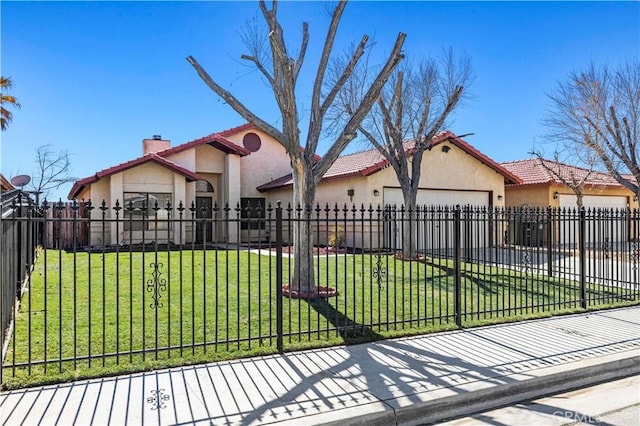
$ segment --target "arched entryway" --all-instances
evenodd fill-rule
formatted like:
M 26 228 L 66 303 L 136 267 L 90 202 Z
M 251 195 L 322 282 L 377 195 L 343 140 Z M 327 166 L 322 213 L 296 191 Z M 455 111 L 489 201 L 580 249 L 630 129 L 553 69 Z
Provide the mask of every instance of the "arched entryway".
M 196 229 L 195 242 L 200 244 L 213 242 L 214 231 L 215 223 L 211 220 L 213 217 L 213 211 L 215 188 L 208 180 L 203 179 L 195 182 L 196 194 L 195 202 L 196 212 Z

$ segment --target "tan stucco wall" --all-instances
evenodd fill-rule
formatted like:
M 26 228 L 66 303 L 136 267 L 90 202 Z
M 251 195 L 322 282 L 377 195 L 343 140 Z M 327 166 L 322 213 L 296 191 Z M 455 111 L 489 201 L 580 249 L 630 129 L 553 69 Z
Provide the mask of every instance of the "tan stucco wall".
M 146 163 L 137 167 L 126 170 L 124 172 L 113 175 L 112 179 L 119 175 L 123 175 L 123 186 L 121 192 L 145 192 L 168 193 L 174 193 L 174 172 L 162 166 L 152 163 Z M 114 190 L 114 186 L 117 192 L 117 185 L 112 185 L 112 193 Z
M 195 169 L 190 169 L 195 171 L 199 174 L 204 173 L 224 173 L 225 163 L 225 153 L 214 148 L 208 145 L 205 145 L 195 148 Z
M 512 207 L 519 207 L 525 205 L 533 207 L 544 207 L 549 206 L 551 202 L 556 201 L 557 206 L 557 200 L 553 200 L 553 191 L 550 191 L 549 186 L 545 184 L 541 185 L 515 186 L 505 186 L 505 206 Z
M 259 150 L 241 158 L 240 164 L 242 180 L 240 190 L 243 197 L 261 197 L 262 195 L 255 188 L 259 186 L 281 177 L 291 172 L 290 160 L 283 146 L 266 134 L 256 129 L 249 129 L 227 138 L 239 146 L 243 146 L 243 138 L 248 133 L 255 133 L 261 138 L 261 146 Z
M 190 149 L 185 151 L 184 151 L 165 157 L 169 160 L 189 170 L 196 170 L 196 164 L 195 149 Z

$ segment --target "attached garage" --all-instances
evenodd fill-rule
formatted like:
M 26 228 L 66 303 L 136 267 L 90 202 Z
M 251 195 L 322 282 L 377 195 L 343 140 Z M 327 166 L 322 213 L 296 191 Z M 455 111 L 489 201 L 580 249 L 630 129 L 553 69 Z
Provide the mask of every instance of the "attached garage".
M 434 249 L 454 249 L 454 231 L 453 214 L 436 214 L 433 218 L 426 213 L 426 217 L 422 217 L 416 222 L 411 223 L 411 227 L 415 227 L 414 237 L 417 242 L 418 250 L 430 252 Z M 468 190 L 419 189 L 417 196 L 417 203 L 419 207 L 432 206 L 450 207 L 455 206 L 489 207 L 491 203 L 491 191 Z M 385 227 L 385 243 L 386 247 L 398 249 L 402 246 L 402 233 L 403 227 L 409 226 L 409 222 L 400 217 L 400 206 L 404 205 L 404 199 L 400 188 L 385 187 L 383 193 L 383 199 L 385 206 L 396 206 L 397 210 L 394 216 L 390 218 Z M 465 225 L 461 230 L 461 247 L 466 248 L 476 248 L 490 245 L 490 225 L 485 222 L 470 220 L 465 220 Z
M 586 245 L 594 245 L 603 246 L 609 243 L 627 241 L 629 237 L 629 229 L 628 222 L 619 218 L 615 219 L 607 216 L 603 211 L 595 215 L 588 215 L 586 223 Z M 585 195 L 583 198 L 583 206 L 587 209 L 626 209 L 630 200 L 625 196 L 601 195 Z M 577 223 L 571 224 L 562 223 L 559 228 L 559 233 L 558 240 L 565 242 L 578 242 L 578 230 Z M 577 208 L 577 196 L 574 194 L 559 194 L 559 208 L 573 209 Z
M 583 198 L 583 204 L 585 208 L 618 208 L 623 209 L 628 206 L 629 200 L 627 196 L 599 195 L 585 195 Z M 559 194 L 559 207 L 564 208 L 573 208 L 577 207 L 577 196 L 574 194 Z
M 419 206 L 427 205 L 444 206 L 466 205 L 477 206 L 490 206 L 490 191 L 483 191 L 428 189 L 418 189 L 417 202 Z M 394 205 L 399 206 L 404 205 L 404 200 L 401 188 L 395 188 L 385 187 L 383 193 L 383 199 L 384 205 Z
M 453 215 L 441 212 L 430 222 L 422 210 L 420 221 L 409 224 L 407 217 L 403 220 L 400 208 L 405 204 L 397 175 L 390 161 L 379 151 L 371 149 L 341 156 L 334 162 L 317 186 L 315 201 L 321 206 L 353 206 L 358 213 L 360 207 L 375 209 L 391 205 L 397 207 L 397 211 L 384 211 L 385 221 L 382 231 L 377 224 L 368 224 L 365 230 L 359 231 L 347 221 L 344 225 L 345 245 L 369 249 L 381 247 L 398 250 L 402 247 L 402 231 L 409 225 L 421 251 L 437 246 L 453 249 Z M 519 184 L 518 178 L 472 146 L 449 131 L 445 131 L 434 137 L 430 149 L 426 151 L 420 165 L 420 189 L 417 195 L 417 203 L 421 206 L 472 206 L 476 208 L 503 207 L 505 184 Z M 289 196 L 293 180 L 290 174 L 274 180 L 257 188 L 261 192 L 268 192 L 267 201 L 286 200 Z M 485 227 L 477 220 L 472 220 L 470 226 L 462 231 L 466 247 L 487 246 L 502 239 L 490 238 L 488 231 L 474 229 Z M 411 161 L 414 148 L 413 140 L 405 144 L 407 160 Z M 317 240 L 321 244 L 326 243 L 320 231 Z

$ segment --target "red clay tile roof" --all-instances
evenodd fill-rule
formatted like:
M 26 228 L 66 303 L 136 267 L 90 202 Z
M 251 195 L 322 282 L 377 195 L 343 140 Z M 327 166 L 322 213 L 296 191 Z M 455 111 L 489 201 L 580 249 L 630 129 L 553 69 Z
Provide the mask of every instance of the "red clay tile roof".
M 627 180 L 635 184 L 638 182 L 636 178 L 633 174 L 621 174 L 622 177 Z
M 339 157 L 324 175 L 323 180 L 328 180 L 344 178 L 354 176 L 367 176 L 377 172 L 391 165 L 382 154 L 375 149 L 364 151 L 346 155 Z M 516 183 L 520 182 L 519 178 L 479 151 L 472 146 L 448 130 L 437 135 L 432 141 L 432 145 L 436 146 L 441 143 L 448 141 L 503 176 L 507 183 Z M 263 192 L 287 186 L 292 185 L 292 175 L 290 174 L 262 185 L 257 188 L 258 191 Z M 405 143 L 407 155 L 412 155 L 414 143 L 412 141 Z
M 78 196 L 87 185 L 94 183 L 100 179 L 132 168 L 148 162 L 153 162 L 168 169 L 184 176 L 190 182 L 199 180 L 202 178 L 195 173 L 177 164 L 154 153 L 151 153 L 135 159 L 100 171 L 93 175 L 79 180 L 75 182 L 68 195 L 68 199 L 72 199 Z
M 548 167 L 555 171 L 566 180 L 570 181 L 574 179 L 579 181 L 586 177 L 590 171 L 584 168 L 569 165 L 545 159 L 534 158 L 502 163 L 502 166 L 518 176 L 522 182 L 518 185 L 554 184 L 563 185 L 561 180 L 543 166 L 543 162 Z M 609 174 L 596 171 L 592 171 L 585 181 L 585 185 L 603 186 L 620 187 L 621 185 Z
M 204 144 L 208 144 L 228 154 L 236 154 L 242 156 L 251 154 L 251 152 L 245 148 L 237 145 L 227 139 L 219 133 L 212 133 L 212 134 L 162 151 L 157 152 L 157 155 L 164 157 L 190 149 Z
M 246 123 L 246 124 L 238 126 L 219 132 L 216 133 L 219 135 L 225 137 L 236 134 L 242 131 L 252 129 L 256 129 L 258 128 L 254 125 L 250 123 Z M 321 158 L 322 157 L 315 153 L 314 158 L 316 161 L 320 161 Z M 305 152 L 304 148 L 302 148 L 302 152 Z
M 223 137 L 227 137 L 228 136 L 233 135 L 242 131 L 256 128 L 253 124 L 249 123 L 245 123 L 245 124 L 228 129 L 218 132 L 216 133 Z

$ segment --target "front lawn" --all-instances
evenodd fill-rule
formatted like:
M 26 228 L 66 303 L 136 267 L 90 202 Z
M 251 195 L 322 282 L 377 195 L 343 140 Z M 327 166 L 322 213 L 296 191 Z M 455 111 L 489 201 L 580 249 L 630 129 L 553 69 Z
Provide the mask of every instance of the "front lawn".
M 6 388 L 201 362 L 276 352 L 276 258 L 267 252 L 208 250 L 157 252 L 81 253 L 47 250 L 41 252 L 22 300 L 22 305 L 3 365 L 3 381 Z M 455 272 L 451 260 L 427 258 L 424 262 L 406 262 L 387 255 L 363 254 L 331 255 L 315 257 L 316 281 L 320 285 L 336 287 L 340 293 L 335 298 L 311 301 L 283 299 L 283 329 L 285 350 L 349 343 L 455 328 Z M 473 264 L 463 264 L 460 276 L 464 326 L 575 311 L 580 307 L 579 287 L 575 281 Z M 589 285 L 586 293 L 591 305 L 612 305 L 628 303 L 629 289 Z M 284 277 L 291 275 L 294 263 L 285 257 L 283 261 Z

